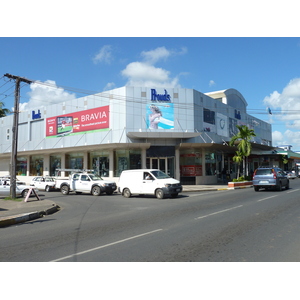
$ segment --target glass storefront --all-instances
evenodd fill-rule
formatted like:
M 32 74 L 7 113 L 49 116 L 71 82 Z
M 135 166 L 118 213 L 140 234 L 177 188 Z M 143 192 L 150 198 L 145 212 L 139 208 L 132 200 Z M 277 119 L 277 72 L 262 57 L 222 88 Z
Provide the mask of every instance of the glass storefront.
M 31 156 L 30 159 L 30 176 L 42 176 L 43 174 L 43 156 Z
M 66 169 L 83 169 L 84 154 L 82 153 L 73 153 L 69 154 L 66 154 Z M 70 172 L 65 172 L 65 175 L 68 176 L 70 175 Z
M 115 168 L 114 172 L 114 176 L 118 177 L 121 173 L 123 170 L 132 169 L 141 169 L 141 150 L 116 150 L 114 153 L 114 164 Z
M 101 151 L 97 152 L 93 152 L 89 153 L 89 169 L 93 169 L 95 174 L 96 174 L 102 177 L 108 177 L 109 175 L 109 152 L 107 151 Z
M 216 174 L 216 157 L 215 153 L 210 152 L 205 154 L 205 163 L 206 175 L 211 176 Z
M 27 172 L 27 158 L 23 157 L 18 157 L 17 159 L 16 170 L 16 174 L 19 176 L 26 176 Z
M 61 168 L 61 156 L 50 156 L 50 176 L 56 176 L 56 174 L 57 176 L 56 169 Z

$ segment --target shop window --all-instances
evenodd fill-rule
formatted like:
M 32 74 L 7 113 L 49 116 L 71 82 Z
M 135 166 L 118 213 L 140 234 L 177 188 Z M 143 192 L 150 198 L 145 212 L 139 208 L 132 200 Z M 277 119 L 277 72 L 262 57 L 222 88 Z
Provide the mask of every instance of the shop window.
M 66 155 L 66 169 L 83 169 L 83 163 L 84 157 L 83 153 L 71 153 Z M 70 172 L 66 171 L 68 172 L 65 172 L 65 175 L 68 176 L 70 175 Z
M 109 175 L 109 152 L 107 151 L 103 151 L 101 152 L 93 152 L 89 153 L 89 169 L 93 169 L 95 174 L 102 177 L 108 177 Z
M 50 156 L 50 176 L 55 176 L 59 175 L 59 174 L 56 169 L 62 168 L 61 167 L 61 157 L 59 156 Z
M 196 151 L 197 152 L 191 151 L 185 151 L 180 153 L 180 172 L 181 177 L 189 177 L 202 176 L 202 160 L 201 153 Z
M 205 156 L 205 161 L 206 175 L 210 176 L 211 175 L 215 175 L 216 173 L 216 158 L 215 153 L 206 153 Z
M 116 150 L 114 154 L 115 166 L 115 176 L 120 176 L 120 175 L 123 170 L 132 169 L 141 169 L 141 151 L 139 150 Z
M 18 157 L 17 159 L 16 170 L 16 174 L 19 176 L 26 176 L 27 170 L 27 159 L 24 157 Z
M 39 176 L 43 175 L 43 157 L 41 156 L 31 156 L 30 161 L 30 176 Z

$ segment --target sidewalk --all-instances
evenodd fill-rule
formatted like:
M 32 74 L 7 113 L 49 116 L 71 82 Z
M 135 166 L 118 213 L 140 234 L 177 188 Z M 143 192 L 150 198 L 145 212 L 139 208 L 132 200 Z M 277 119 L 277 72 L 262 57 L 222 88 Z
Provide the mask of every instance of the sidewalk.
M 57 204 L 50 200 L 45 199 L 41 200 L 38 200 L 33 197 L 29 198 L 28 202 L 20 201 L 3 200 L 4 197 L 0 197 L 0 228 L 16 224 L 23 222 L 30 221 L 56 212 L 61 209 Z M 217 185 L 183 185 L 183 192 L 194 192 L 226 190 L 231 190 L 234 188 L 228 188 L 228 184 L 219 184 Z

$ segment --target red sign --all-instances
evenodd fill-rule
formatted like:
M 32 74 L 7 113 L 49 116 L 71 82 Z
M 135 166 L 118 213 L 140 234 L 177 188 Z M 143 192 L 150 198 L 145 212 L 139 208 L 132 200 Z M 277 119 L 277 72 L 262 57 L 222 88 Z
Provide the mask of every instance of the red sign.
M 181 176 L 187 177 L 190 176 L 202 176 L 202 165 L 182 165 L 181 167 L 180 165 L 181 172 Z
M 104 106 L 87 110 L 58 116 L 49 118 L 46 119 L 46 137 L 60 136 L 64 135 L 73 134 L 89 131 L 109 128 L 109 106 Z

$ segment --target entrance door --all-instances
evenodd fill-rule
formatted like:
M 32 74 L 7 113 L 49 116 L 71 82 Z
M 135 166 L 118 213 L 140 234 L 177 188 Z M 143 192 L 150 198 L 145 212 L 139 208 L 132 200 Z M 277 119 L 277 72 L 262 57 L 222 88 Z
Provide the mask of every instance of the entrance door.
M 174 161 L 174 157 L 164 157 L 156 158 L 158 157 L 152 158 L 151 157 L 146 159 L 146 165 L 148 169 L 158 169 L 164 172 L 170 176 L 170 177 L 174 177 L 175 172 Z

